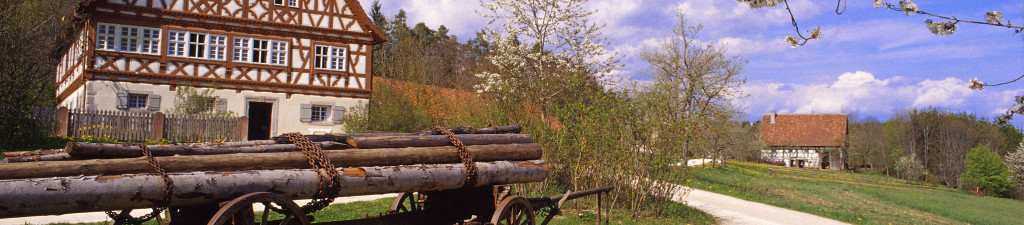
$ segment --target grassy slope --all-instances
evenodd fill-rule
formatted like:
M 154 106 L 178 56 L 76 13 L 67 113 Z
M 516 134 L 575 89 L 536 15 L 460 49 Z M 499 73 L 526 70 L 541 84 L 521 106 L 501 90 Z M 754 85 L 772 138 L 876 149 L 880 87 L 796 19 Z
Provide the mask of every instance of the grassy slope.
M 731 163 L 724 167 L 710 168 L 696 168 L 688 171 L 690 179 L 681 183 L 697 188 L 749 200 L 810 213 L 846 222 L 861 224 L 1024 224 L 1024 202 L 1008 199 L 968 195 L 961 191 L 941 190 L 913 187 L 893 187 L 880 185 L 828 180 L 797 174 L 782 174 L 768 175 L 765 166 L 735 163 Z M 877 174 L 867 175 L 860 175 L 843 172 L 834 172 L 849 176 L 864 176 L 881 177 Z
M 667 208 L 665 217 L 659 218 L 645 216 L 635 219 L 621 211 L 613 210 L 610 224 L 702 224 L 715 224 L 713 218 L 697 210 L 678 203 L 673 203 Z M 314 214 L 314 218 L 319 222 L 357 219 L 369 215 L 375 215 L 386 212 L 394 198 L 379 199 L 381 200 L 350 203 L 330 206 L 324 210 L 318 212 Z M 595 223 L 596 216 L 592 210 L 565 210 L 562 216 L 558 216 L 549 224 L 556 225 L 583 224 L 590 224 Z M 81 223 L 73 225 L 102 225 L 107 223 Z M 590 207 L 585 202 L 580 202 L 580 208 Z M 281 216 L 272 214 L 272 218 L 281 218 Z M 61 223 L 52 225 L 70 225 L 72 224 Z M 151 221 L 145 224 L 157 224 Z M 261 216 L 257 212 L 256 216 Z

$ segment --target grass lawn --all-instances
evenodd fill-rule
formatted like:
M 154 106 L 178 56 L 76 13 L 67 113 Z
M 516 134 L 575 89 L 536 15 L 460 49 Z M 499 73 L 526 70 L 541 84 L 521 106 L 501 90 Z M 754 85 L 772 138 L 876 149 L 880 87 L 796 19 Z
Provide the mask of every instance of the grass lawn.
M 694 167 L 687 171 L 689 179 L 678 182 L 695 188 L 732 196 L 748 200 L 800 211 L 855 224 L 1024 224 L 1024 201 L 1000 198 L 969 195 L 962 191 L 952 190 L 943 190 L 906 186 L 895 186 L 859 183 L 853 180 L 831 180 L 817 176 L 794 173 L 768 173 L 769 166 L 735 162 L 727 162 L 727 166 L 711 168 Z M 858 174 L 847 172 L 827 172 L 852 177 L 860 176 L 878 178 L 885 176 L 876 174 Z M 811 170 L 815 172 L 825 172 L 818 170 Z
M 673 203 L 667 208 L 663 217 L 644 216 L 633 218 L 623 211 L 613 209 L 610 224 L 684 224 L 715 224 L 714 219 L 706 214 L 697 210 L 678 203 Z M 320 222 L 346 220 L 357 219 L 369 215 L 377 215 L 388 210 L 394 198 L 384 198 L 379 200 L 333 205 L 313 214 L 315 219 Z M 591 224 L 596 223 L 596 215 L 593 207 L 583 202 L 579 202 L 579 207 L 591 210 L 581 210 L 569 209 L 563 210 L 563 215 L 555 217 L 549 224 L 556 225 L 583 224 Z M 107 223 L 84 223 L 72 224 L 60 223 L 50 225 L 104 225 Z M 282 218 L 282 216 L 272 212 L 272 218 Z M 579 199 L 593 204 L 593 200 Z M 157 224 L 153 220 L 144 224 Z M 567 203 L 566 208 L 574 204 Z M 261 216 L 258 212 L 255 216 Z

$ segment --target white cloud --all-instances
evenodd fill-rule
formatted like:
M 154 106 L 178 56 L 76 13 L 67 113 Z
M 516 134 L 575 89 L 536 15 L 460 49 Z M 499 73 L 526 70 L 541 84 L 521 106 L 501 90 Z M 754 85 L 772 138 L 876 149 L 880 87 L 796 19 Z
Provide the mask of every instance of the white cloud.
M 488 20 L 478 14 L 475 10 L 483 10 L 479 1 L 475 0 L 408 0 L 400 4 L 400 8 L 405 10 L 409 18 L 410 26 L 422 21 L 429 27 L 436 29 L 438 26 L 443 25 L 462 39 L 472 38 L 473 34 L 483 28 L 487 24 Z
M 725 33 L 737 33 L 750 32 L 752 28 L 764 29 L 770 26 L 783 25 L 788 25 L 790 21 L 789 14 L 782 5 L 772 8 L 751 9 L 747 4 L 728 0 L 681 0 L 674 9 L 683 14 L 693 25 L 702 24 L 714 35 Z M 802 18 L 810 19 L 822 12 L 822 7 L 809 0 L 795 0 L 790 2 L 791 10 Z
M 754 39 L 754 40 L 735 37 L 724 37 L 718 39 L 717 44 L 723 46 L 729 55 L 736 55 L 747 56 L 763 54 L 769 54 L 776 53 L 790 49 L 789 45 L 784 42 L 780 39 L 777 40 L 773 39 Z
M 894 112 L 912 108 L 924 108 L 933 107 L 946 110 L 974 112 L 983 117 L 992 117 L 1001 112 L 1013 102 L 1014 97 L 1024 93 L 1024 89 L 1000 91 L 974 91 L 969 89 L 966 81 L 952 77 L 939 80 L 928 79 L 910 82 L 907 78 L 897 76 L 886 79 L 879 79 L 871 73 L 863 71 L 843 73 L 832 83 L 793 84 L 759 81 L 750 82 L 741 88 L 750 95 L 746 98 L 738 100 L 737 104 L 746 108 L 749 114 L 754 115 L 774 111 L 782 113 L 863 113 L 871 115 L 888 115 Z

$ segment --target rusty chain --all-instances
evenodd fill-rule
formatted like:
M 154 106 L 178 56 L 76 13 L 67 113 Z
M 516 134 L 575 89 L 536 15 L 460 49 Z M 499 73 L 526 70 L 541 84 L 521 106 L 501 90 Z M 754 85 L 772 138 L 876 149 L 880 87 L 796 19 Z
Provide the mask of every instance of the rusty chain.
M 478 170 L 474 162 L 472 157 L 469 153 L 467 148 L 456 135 L 446 128 L 439 126 L 435 126 L 431 128 L 447 136 L 450 141 L 456 147 L 458 151 L 458 155 L 466 168 L 466 180 L 462 187 L 465 188 L 470 188 L 475 186 L 477 182 L 477 174 Z
M 281 136 L 286 138 L 301 149 L 306 156 L 311 166 L 318 174 L 319 180 L 317 193 L 313 197 L 312 201 L 301 207 L 304 213 L 308 214 L 322 209 L 330 204 L 337 196 L 341 188 L 341 177 L 336 168 L 324 154 L 321 148 L 304 136 L 299 133 L 289 133 Z M 270 208 L 280 213 L 283 209 Z
M 157 207 L 152 209 L 152 212 L 144 216 L 137 218 L 133 217 L 129 214 L 131 210 L 124 210 L 120 213 L 116 213 L 112 211 L 106 211 L 107 216 L 114 220 L 116 224 L 125 224 L 138 225 L 158 217 L 161 212 L 166 209 L 166 207 L 170 202 L 173 195 L 173 188 L 174 184 L 173 181 L 162 167 L 156 160 L 146 145 L 142 144 L 131 144 L 126 146 L 137 146 L 141 152 L 142 151 L 148 162 L 163 179 L 165 187 L 164 197 L 162 201 L 157 203 L 162 207 Z

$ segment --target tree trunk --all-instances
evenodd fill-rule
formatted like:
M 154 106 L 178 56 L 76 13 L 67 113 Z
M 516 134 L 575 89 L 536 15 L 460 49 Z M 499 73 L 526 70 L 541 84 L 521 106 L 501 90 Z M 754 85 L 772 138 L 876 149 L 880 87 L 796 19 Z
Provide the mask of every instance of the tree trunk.
M 147 148 L 151 151 L 154 156 L 195 155 L 210 155 L 221 154 L 244 153 L 290 152 L 301 151 L 295 144 L 275 144 L 273 145 L 231 146 L 199 145 L 195 146 L 183 145 L 148 145 Z M 66 150 L 72 157 L 80 159 L 101 158 L 116 158 L 139 157 L 144 155 L 140 148 L 136 146 L 119 144 L 104 144 L 77 142 L 71 142 L 67 144 Z M 325 142 L 315 142 L 321 149 L 343 149 L 350 147 L 341 143 L 325 141 Z
M 157 162 L 168 172 L 261 170 L 310 168 L 307 158 L 303 152 L 256 153 L 247 153 L 216 155 L 199 155 L 164 157 L 156 157 Z M 154 169 L 144 157 L 118 159 L 103 159 L 64 161 L 25 163 L 10 163 L 0 164 L 0 179 L 12 179 L 91 175 L 112 175 L 136 173 L 154 173 Z M 336 166 L 350 167 L 357 166 L 387 166 L 402 165 L 456 163 L 461 162 L 456 148 L 451 146 L 439 147 L 334 150 L 324 151 L 324 155 Z M 475 162 L 500 161 L 516 161 L 540 159 L 542 155 L 542 147 L 534 142 L 527 144 L 489 145 L 467 146 Z
M 3 161 L 10 163 L 30 162 L 45 161 L 56 161 L 69 160 L 73 158 L 67 153 L 55 153 L 57 154 L 41 155 L 28 156 L 10 157 L 6 157 Z
M 369 137 L 351 137 L 347 139 L 346 143 L 351 146 L 362 149 L 377 148 L 421 147 L 452 146 L 452 144 L 448 137 L 443 135 L 422 135 L 418 136 L 391 136 Z M 533 143 L 533 139 L 531 135 L 527 134 L 462 134 L 456 135 L 464 145 L 506 144 L 523 143 Z
M 0 218 L 58 214 L 154 207 L 155 203 L 162 200 L 166 189 L 160 175 L 86 176 L 9 180 L 0 181 L 0 206 Z M 295 199 L 309 199 L 317 192 L 319 179 L 318 172 L 311 170 L 259 170 L 239 172 L 206 172 L 174 173 L 169 176 L 173 181 L 173 195 L 168 207 L 184 207 L 214 204 L 248 193 L 257 192 L 273 192 Z M 383 167 L 362 167 L 339 169 L 343 180 L 338 196 L 349 196 L 405 192 L 415 192 L 460 189 L 466 179 L 466 170 L 461 163 L 451 164 L 411 165 Z M 548 165 L 541 160 L 511 162 L 505 161 L 476 163 L 478 170 L 476 187 L 491 185 L 536 182 L 543 181 L 548 175 Z
M 399 136 L 422 135 L 442 135 L 441 133 L 432 129 L 411 133 L 362 133 L 340 134 L 310 135 L 304 135 L 313 142 L 325 141 L 344 142 L 350 137 L 376 137 Z M 480 128 L 479 129 L 465 126 L 459 127 L 448 127 L 449 131 L 455 134 L 512 134 L 521 132 L 521 125 L 508 125 L 506 126 L 500 126 Z M 281 137 L 274 137 L 273 140 L 280 144 L 292 143 L 287 138 Z
M 3 152 L 3 155 L 5 158 L 10 157 L 18 157 L 31 156 L 48 155 L 61 153 L 65 153 L 65 149 L 51 149 L 47 150 L 43 150 L 25 151 L 7 152 Z

